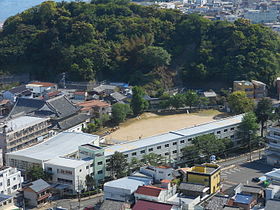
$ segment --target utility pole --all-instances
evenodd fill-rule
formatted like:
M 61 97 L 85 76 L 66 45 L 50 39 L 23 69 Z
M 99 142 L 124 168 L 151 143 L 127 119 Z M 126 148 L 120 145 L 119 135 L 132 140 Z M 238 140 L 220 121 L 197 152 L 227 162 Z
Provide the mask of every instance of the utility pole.
M 252 157 L 251 146 L 251 134 L 254 132 L 251 130 L 249 130 L 249 140 L 248 138 L 249 142 L 249 161 L 252 161 Z
M 79 175 L 78 177 L 78 210 L 80 210 L 80 204 L 81 200 L 80 195 L 80 184 Z

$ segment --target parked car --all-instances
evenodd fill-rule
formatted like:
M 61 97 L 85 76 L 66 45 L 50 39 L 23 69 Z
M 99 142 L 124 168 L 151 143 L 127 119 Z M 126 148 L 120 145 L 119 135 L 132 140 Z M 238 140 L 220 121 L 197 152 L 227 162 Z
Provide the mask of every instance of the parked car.
M 254 177 L 253 179 L 252 177 L 252 182 L 260 182 L 260 179 L 258 177 Z

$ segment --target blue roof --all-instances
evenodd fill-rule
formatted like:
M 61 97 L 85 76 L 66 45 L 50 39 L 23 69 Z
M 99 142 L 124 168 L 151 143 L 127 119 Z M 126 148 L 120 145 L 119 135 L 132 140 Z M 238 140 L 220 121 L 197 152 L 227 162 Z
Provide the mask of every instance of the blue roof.
M 3 194 L 0 194 L 0 202 L 2 202 L 11 198 L 12 198 L 12 196 Z
M 152 180 L 151 178 L 140 177 L 136 177 L 130 176 L 129 177 L 125 177 L 115 180 L 107 182 L 104 185 L 104 190 L 106 187 L 110 187 L 123 189 L 130 190 L 131 193 L 135 192 L 139 186 L 148 185 L 150 185 Z
M 250 204 L 252 201 L 253 200 L 253 196 L 252 195 L 248 195 L 240 194 L 238 193 L 235 198 L 235 201 L 233 202 L 244 204 Z

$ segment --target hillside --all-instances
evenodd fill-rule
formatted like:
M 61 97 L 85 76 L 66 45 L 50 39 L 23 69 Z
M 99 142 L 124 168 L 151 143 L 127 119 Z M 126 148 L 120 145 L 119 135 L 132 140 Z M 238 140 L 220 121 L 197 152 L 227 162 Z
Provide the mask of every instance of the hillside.
M 145 7 L 119 0 L 105 2 L 96 0 L 91 3 L 77 2 L 65 3 L 45 2 L 18 15 L 9 18 L 4 24 L 3 29 L 0 33 L 0 72 L 30 72 L 35 78 L 43 80 L 56 80 L 62 72 L 67 72 L 68 79 L 79 80 L 106 79 L 116 81 L 123 81 L 139 85 L 147 85 L 155 89 L 172 85 L 173 80 L 185 84 L 192 82 L 218 81 L 229 82 L 238 79 L 258 79 L 270 85 L 279 73 L 279 61 L 280 40 L 278 35 L 261 25 L 251 24 L 246 20 L 239 20 L 234 23 L 207 20 L 197 15 L 184 15 L 175 10 L 165 10 L 154 7 Z M 175 76 L 180 73 L 179 78 Z

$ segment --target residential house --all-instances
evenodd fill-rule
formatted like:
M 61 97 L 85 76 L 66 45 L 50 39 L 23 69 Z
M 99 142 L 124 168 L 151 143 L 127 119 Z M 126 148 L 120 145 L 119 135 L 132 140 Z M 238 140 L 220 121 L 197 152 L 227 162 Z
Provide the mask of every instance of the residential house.
M 233 198 L 233 205 L 241 208 L 245 210 L 249 210 L 253 208 L 256 205 L 257 201 L 252 195 L 249 195 L 237 193 Z
M 10 100 L 4 99 L 5 100 L 1 100 L 0 103 L 0 116 L 7 116 L 10 112 L 12 109 L 13 105 Z
M 9 195 L 1 194 L 0 195 L 0 209 L 7 210 L 18 209 L 14 204 L 14 197 Z
M 255 99 L 259 99 L 263 98 L 267 96 L 267 85 L 264 83 L 260 81 L 252 80 L 251 82 L 253 83 L 254 87 L 254 97 Z
M 172 167 L 166 166 L 145 166 L 140 168 L 140 173 L 142 173 L 151 177 L 153 177 L 154 181 L 154 182 L 161 183 L 162 180 L 171 180 L 175 177 L 173 177 L 173 173 L 174 169 Z
M 161 186 L 149 186 L 151 185 L 139 186 L 138 188 L 135 192 L 134 195 L 136 200 L 146 200 L 160 202 L 165 202 L 176 193 L 176 185 L 171 183 L 170 180 L 162 180 L 161 182 Z
M 187 171 L 186 178 L 187 183 L 198 184 L 200 184 L 210 188 L 209 191 L 210 194 L 214 193 L 220 190 L 221 186 L 221 177 L 220 179 L 221 172 L 221 168 L 219 165 L 210 163 L 204 163 L 204 164 L 191 167 L 189 171 Z
M 179 189 L 179 190 L 183 195 L 196 197 L 200 197 L 200 199 L 204 198 L 210 194 L 209 189 L 210 188 L 205 186 L 205 185 L 200 184 L 184 183 L 184 182 L 180 184 Z
M 0 193 L 3 194 L 7 194 L 9 195 L 17 193 L 17 191 L 21 189 L 23 180 L 23 177 L 21 177 L 21 172 L 15 168 L 14 168 L 6 166 L 0 168 Z
M 81 107 L 81 111 L 84 112 L 88 113 L 92 116 L 97 118 L 105 114 L 111 114 L 111 105 L 103 101 L 99 100 L 92 100 L 83 102 L 77 104 L 77 106 Z
M 254 98 L 254 86 L 252 82 L 248 81 L 247 81 L 241 80 L 243 81 L 234 81 L 233 84 L 233 91 L 244 91 L 246 94 L 248 98 Z
M 223 210 L 228 209 L 232 210 L 233 207 L 234 209 L 235 210 L 239 210 L 239 208 L 238 207 L 228 206 L 227 208 L 227 206 L 229 202 L 229 198 L 228 196 L 216 194 L 212 197 L 209 198 L 211 199 L 206 199 L 204 203 L 203 201 L 200 206 L 205 210 L 214 210 L 219 209 Z
M 265 152 L 267 165 L 268 164 L 277 167 L 279 167 L 280 165 L 280 127 L 276 126 L 278 127 L 269 127 L 267 133 L 266 138 L 268 141 L 267 145 L 268 147 Z
M 258 186 L 253 186 L 240 184 L 234 189 L 235 193 L 235 194 L 240 193 L 248 195 L 252 195 L 257 201 L 262 201 L 260 200 L 264 199 L 264 192 L 263 188 Z
M 138 200 L 133 207 L 132 210 L 178 210 L 176 209 L 180 210 L 176 207 L 175 207 L 171 204 L 162 203 L 149 201 L 142 200 Z
M 74 100 L 86 101 L 88 97 L 88 93 L 85 91 L 77 91 L 75 92 L 74 93 Z
M 27 89 L 25 85 L 21 85 L 16 87 L 15 87 L 9 90 L 4 91 L 3 96 L 3 98 L 10 101 L 14 103 L 17 99 L 22 97 L 23 98 L 32 98 L 33 96 L 31 91 L 28 88 Z
M 128 97 L 118 92 L 113 92 L 115 93 L 111 93 L 107 98 L 106 96 L 106 100 L 110 101 L 111 104 L 118 103 L 123 103 L 127 101 L 125 101 L 127 98 Z
M 169 198 L 166 203 L 171 204 L 174 206 L 172 207 L 177 207 L 179 209 L 187 209 L 192 210 L 190 209 L 195 209 L 195 207 L 201 200 L 200 196 L 194 197 L 196 196 L 187 196 L 181 193 L 176 193 L 176 194 Z
M 124 177 L 119 179 L 107 182 L 104 185 L 104 190 L 103 188 L 104 194 L 104 199 L 114 200 L 119 201 L 125 202 L 132 203 L 134 202 L 134 198 L 133 193 L 137 190 L 139 186 L 149 185 L 152 183 L 152 179 L 142 177 L 128 176 L 129 177 Z
M 0 136 L 0 145 L 3 151 L 3 154 L 10 152 L 16 151 L 33 145 L 44 140 L 44 139 L 48 137 L 49 130 L 50 124 L 50 119 L 46 118 L 27 116 L 22 116 L 16 118 L 5 121 L 0 126 L 1 131 Z
M 49 160 L 44 163 L 44 167 L 47 172 L 51 174 L 52 179 L 51 180 L 52 183 L 64 185 L 64 194 L 75 194 L 79 191 L 83 190 L 87 190 L 86 176 L 92 176 L 93 170 L 93 162 L 91 158 L 83 159 L 78 159 L 62 157 L 58 157 L 53 159 Z
M 52 92 L 57 90 L 57 85 L 55 83 L 43 82 L 32 82 L 26 85 L 27 90 L 28 89 L 32 92 L 33 96 L 33 97 L 37 97 L 41 96 L 45 93 L 48 92 Z
M 110 95 L 112 93 L 114 93 L 117 87 L 114 85 L 110 85 L 102 84 L 98 86 L 94 88 L 93 87 L 93 92 L 99 95 L 104 97 Z
M 35 180 L 37 181 L 32 182 L 28 185 L 23 188 L 23 193 L 25 201 L 25 204 L 26 202 L 28 206 L 35 207 L 40 206 L 46 203 L 51 195 L 50 191 L 51 185 L 48 184 L 48 183 L 41 179 Z

